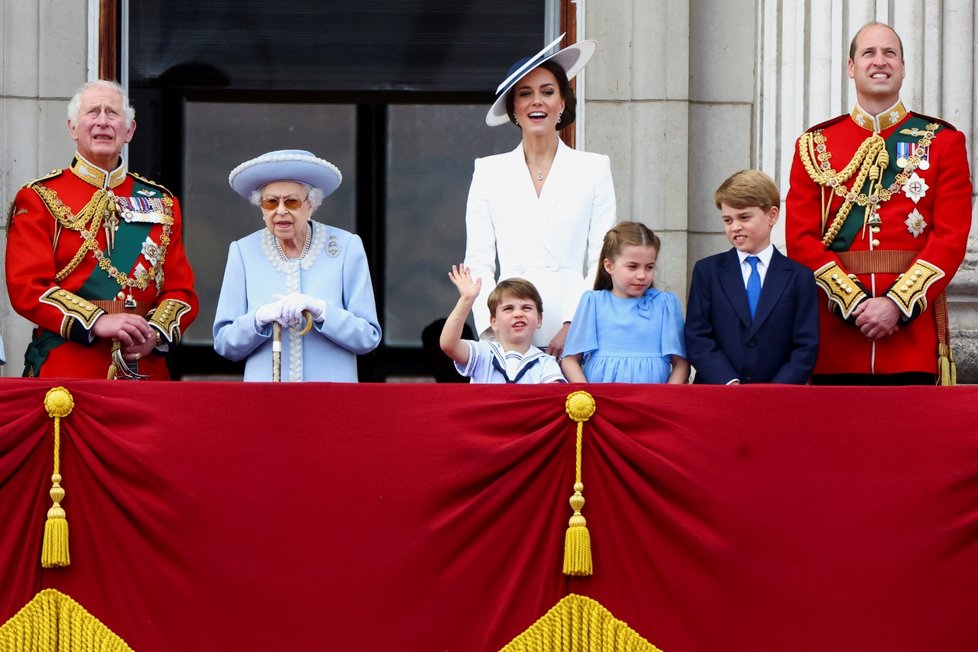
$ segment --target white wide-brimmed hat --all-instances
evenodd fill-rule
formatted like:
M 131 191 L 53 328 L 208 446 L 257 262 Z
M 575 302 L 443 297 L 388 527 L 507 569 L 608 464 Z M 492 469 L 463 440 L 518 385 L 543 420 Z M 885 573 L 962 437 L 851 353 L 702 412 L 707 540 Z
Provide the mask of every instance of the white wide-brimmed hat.
M 563 68 L 569 80 L 576 76 L 589 60 L 596 49 L 597 42 L 593 40 L 585 40 L 571 45 L 566 48 L 547 54 L 551 50 L 558 45 L 563 38 L 564 33 L 533 56 L 517 61 L 510 69 L 505 79 L 496 89 L 497 97 L 486 116 L 486 125 L 491 126 L 498 126 L 511 121 L 506 112 L 506 96 L 517 82 L 544 62 L 552 60 Z
M 239 194 L 249 200 L 254 191 L 270 183 L 278 181 L 292 181 L 305 183 L 322 191 L 324 197 L 334 192 L 342 182 L 342 174 L 337 167 L 305 150 L 277 150 L 260 155 L 235 167 L 229 174 L 229 184 Z

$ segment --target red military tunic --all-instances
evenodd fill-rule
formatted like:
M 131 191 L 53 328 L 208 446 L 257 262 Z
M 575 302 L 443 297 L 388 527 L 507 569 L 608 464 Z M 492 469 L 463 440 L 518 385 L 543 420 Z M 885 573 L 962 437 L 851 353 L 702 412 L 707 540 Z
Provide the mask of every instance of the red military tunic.
M 138 372 L 159 380 L 169 379 L 165 354 L 180 338 L 199 310 L 193 275 L 182 241 L 182 219 L 178 201 L 164 188 L 127 172 L 124 164 L 109 173 L 76 156 L 71 166 L 23 186 L 16 196 L 7 227 L 6 276 L 11 305 L 20 314 L 37 325 L 26 356 L 25 375 L 44 377 L 75 377 L 106 378 L 111 362 L 111 340 L 94 339 L 90 332 L 96 319 L 107 312 L 128 310 L 146 317 L 161 343 L 152 354 L 137 361 Z
M 820 348 L 814 374 L 889 374 L 909 372 L 938 373 L 939 347 L 939 329 L 946 333 L 946 314 L 935 308 L 965 255 L 970 226 L 972 189 L 964 135 L 943 121 L 907 112 L 899 102 L 890 110 L 874 117 L 859 109 L 812 128 L 798 139 L 786 203 L 786 237 L 789 256 L 811 268 L 827 298 L 820 306 Z M 894 300 L 902 313 L 899 331 L 876 342 L 866 339 L 855 325 L 851 313 L 863 299 L 885 296 Z

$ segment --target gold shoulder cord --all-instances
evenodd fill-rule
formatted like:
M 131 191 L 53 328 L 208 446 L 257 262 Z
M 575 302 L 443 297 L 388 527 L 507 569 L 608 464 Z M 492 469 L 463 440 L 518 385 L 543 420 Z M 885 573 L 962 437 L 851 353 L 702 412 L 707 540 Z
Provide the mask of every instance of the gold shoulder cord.
M 111 197 L 107 191 L 101 189 L 96 192 L 91 199 L 77 214 L 73 214 L 68 206 L 63 203 L 57 192 L 41 184 L 37 183 L 30 186 L 38 194 L 51 214 L 56 219 L 59 226 L 79 232 L 85 240 L 70 262 L 56 274 L 55 279 L 58 283 L 72 273 L 79 265 L 87 252 L 97 250 L 97 235 L 106 211 L 111 203 Z
M 169 196 L 164 196 L 163 201 L 165 209 L 162 222 L 163 230 L 159 247 L 160 251 L 156 264 L 147 272 L 141 273 L 136 278 L 132 278 L 112 265 L 112 261 L 100 250 L 97 240 L 100 227 L 106 215 L 115 209 L 114 197 L 110 192 L 103 189 L 96 191 L 91 200 L 75 215 L 61 200 L 55 191 L 40 184 L 32 184 L 33 188 L 60 225 L 80 233 L 85 241 L 68 264 L 56 274 L 55 281 L 60 282 L 75 270 L 90 250 L 96 258 L 98 266 L 116 280 L 121 288 L 131 290 L 135 287 L 143 290 L 153 281 L 159 279 L 171 238 L 173 219 L 172 213 L 173 199 Z
M 874 133 L 861 144 L 852 158 L 842 171 L 836 172 L 832 169 L 825 136 L 821 130 L 803 133 L 799 141 L 799 155 L 806 170 L 812 180 L 823 188 L 831 188 L 835 195 L 845 199 L 828 229 L 824 230 L 831 201 L 831 196 L 822 205 L 823 245 L 827 247 L 834 241 L 849 214 L 854 203 L 866 208 L 864 226 L 878 210 L 878 206 L 892 197 L 907 181 L 925 156 L 939 126 L 935 123 L 929 123 L 906 166 L 888 187 L 883 187 L 883 174 L 890 163 L 885 141 L 878 133 Z M 859 171 L 850 189 L 843 182 L 851 177 L 858 167 Z M 870 183 L 867 194 L 860 192 L 869 177 Z M 814 158 L 818 158 L 819 164 L 815 165 Z

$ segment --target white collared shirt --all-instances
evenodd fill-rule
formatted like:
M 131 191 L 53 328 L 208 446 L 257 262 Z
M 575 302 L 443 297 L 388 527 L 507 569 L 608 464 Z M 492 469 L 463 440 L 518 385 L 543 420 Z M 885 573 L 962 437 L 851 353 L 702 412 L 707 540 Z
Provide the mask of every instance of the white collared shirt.
M 740 263 L 745 289 L 752 269 L 751 265 L 747 260 L 747 256 L 755 255 L 760 259 L 757 265 L 762 287 L 766 277 L 766 273 L 768 269 L 774 250 L 773 244 L 769 244 L 765 249 L 756 254 L 752 254 L 744 252 L 738 250 L 737 252 Z

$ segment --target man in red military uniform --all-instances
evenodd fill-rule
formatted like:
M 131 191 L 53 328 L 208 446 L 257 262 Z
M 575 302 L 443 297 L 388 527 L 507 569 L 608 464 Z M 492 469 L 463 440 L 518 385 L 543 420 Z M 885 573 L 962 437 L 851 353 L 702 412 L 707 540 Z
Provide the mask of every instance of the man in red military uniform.
M 941 120 L 906 111 L 899 97 L 905 71 L 901 39 L 889 26 L 872 22 L 858 31 L 850 47 L 848 71 L 854 82 L 858 102 L 852 112 L 808 129 L 798 140 L 786 203 L 786 231 L 788 255 L 813 269 L 818 285 L 827 294 L 820 313 L 820 350 L 812 381 L 816 384 L 954 384 L 954 370 L 948 337 L 946 288 L 964 257 L 971 220 L 971 182 L 964 135 Z
M 44 377 L 136 378 L 169 379 L 165 357 L 197 314 L 198 304 L 193 275 L 182 242 L 182 219 L 178 201 L 165 188 L 128 172 L 120 153 L 135 131 L 134 112 L 121 85 L 99 79 L 82 86 L 68 105 L 68 129 L 78 150 L 69 168 L 57 171 L 25 185 L 17 194 L 9 216 L 6 256 L 6 277 L 10 302 L 16 311 L 37 325 L 25 357 L 25 375 Z

